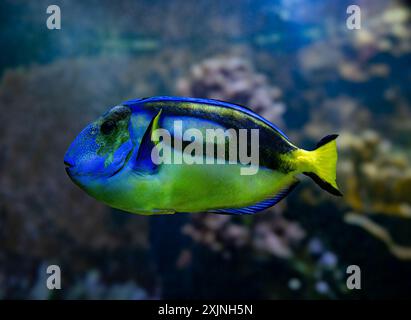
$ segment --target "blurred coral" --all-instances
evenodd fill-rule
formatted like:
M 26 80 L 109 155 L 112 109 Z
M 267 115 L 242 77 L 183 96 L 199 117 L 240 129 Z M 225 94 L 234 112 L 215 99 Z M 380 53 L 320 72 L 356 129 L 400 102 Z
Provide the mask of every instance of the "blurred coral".
M 283 121 L 282 116 L 285 111 L 285 105 L 279 100 L 281 96 L 281 90 L 277 87 L 270 85 L 266 77 L 262 74 L 256 72 L 251 62 L 243 58 L 236 56 L 222 56 L 220 57 L 211 58 L 193 66 L 189 75 L 178 82 L 178 91 L 181 95 L 222 100 L 240 104 L 250 108 L 274 123 L 283 126 Z
M 109 252 L 116 255 L 127 247 L 133 249 L 128 255 L 147 251 L 147 221 L 145 217 L 124 215 L 118 212 L 114 213 L 104 205 L 88 197 L 68 179 L 64 170 L 63 156 L 70 142 L 86 123 L 102 113 L 108 108 L 127 98 L 152 94 L 157 85 L 162 85 L 166 79 L 165 75 L 157 73 L 158 64 L 164 65 L 165 53 L 149 63 L 143 58 L 135 60 L 122 57 L 98 58 L 82 58 L 60 61 L 44 66 L 37 66 L 5 72 L 0 85 L 0 105 L 2 110 L 7 110 L 7 118 L 11 120 L 1 128 L 0 153 L 1 162 L 0 167 L 0 239 L 3 253 L 0 257 L 0 274 L 7 272 L 6 291 L 14 287 L 10 280 L 14 272 L 18 272 L 19 268 L 11 271 L 6 270 L 4 266 L 13 264 L 10 256 L 24 257 L 27 268 L 39 261 L 56 261 L 69 264 L 64 266 L 66 275 L 85 272 L 94 264 L 93 260 Z M 148 90 L 138 84 L 145 84 L 144 78 L 151 78 L 151 86 Z M 147 274 L 151 272 L 147 264 L 141 264 L 141 272 Z M 26 281 L 34 281 L 35 274 Z M 86 257 L 93 252 L 94 258 Z M 174 68 L 174 64 L 170 62 L 169 67 Z
M 218 3 L 179 1 L 153 6 L 151 1 L 103 2 L 90 11 L 88 3 L 77 2 L 64 7 L 64 29 L 59 32 L 44 33 L 44 20 L 35 12 L 49 4 L 42 0 L 38 3 L 6 2 L 0 4 L 7 25 L 19 22 L 19 28 L 8 28 L 0 37 L 2 48 L 0 99 L 3 120 L 0 132 L 0 298 L 64 299 L 133 299 L 190 297 L 291 298 L 402 297 L 409 296 L 409 263 L 393 258 L 409 259 L 411 203 L 411 112 L 409 87 L 411 43 L 410 10 L 398 2 L 366 1 L 362 6 L 362 30 L 347 30 L 341 18 L 345 3 L 315 1 L 310 9 L 327 15 L 313 14 L 302 5 L 295 11 L 292 5 L 247 1 L 239 5 L 233 0 Z M 286 130 L 294 144 L 307 149 L 329 133 L 339 133 L 338 182 L 344 194 L 343 198 L 334 198 L 305 179 L 289 197 L 274 207 L 254 216 L 236 216 L 201 214 L 151 218 L 114 211 L 88 197 L 67 179 L 62 161 L 67 146 L 84 125 L 113 105 L 130 98 L 176 94 L 195 97 L 220 99 L 248 107 Z M 360 292 L 348 291 L 345 285 L 345 266 L 356 262 L 367 270 L 367 286 Z M 50 264 L 59 264 L 64 274 L 64 292 L 52 293 L 44 289 L 45 267 Z M 369 234 L 386 243 L 388 249 Z M 367 233 L 352 226 L 361 226 Z
M 348 203 L 354 211 L 365 213 L 380 213 L 407 218 L 411 218 L 411 200 L 409 196 L 411 193 L 411 161 L 407 153 L 402 151 L 402 149 L 395 148 L 389 140 L 383 138 L 375 131 L 368 130 L 356 135 L 346 132 L 341 135 L 339 145 L 342 154 L 342 158 L 340 168 L 340 174 L 344 188 L 347 191 L 345 196 Z

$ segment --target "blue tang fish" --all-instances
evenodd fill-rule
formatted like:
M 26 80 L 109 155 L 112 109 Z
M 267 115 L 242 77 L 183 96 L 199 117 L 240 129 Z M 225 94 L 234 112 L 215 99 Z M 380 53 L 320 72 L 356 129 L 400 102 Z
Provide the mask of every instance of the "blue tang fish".
M 215 100 L 178 97 L 154 97 L 127 101 L 112 108 L 96 120 L 85 127 L 70 145 L 64 159 L 68 175 L 77 185 L 94 198 L 112 207 L 133 213 L 149 215 L 156 214 L 170 214 L 178 212 L 210 212 L 228 214 L 251 214 L 273 206 L 290 193 L 298 183 L 297 175 L 304 174 L 310 177 L 323 189 L 334 195 L 341 195 L 336 182 L 337 147 L 336 142 L 337 135 L 329 135 L 322 139 L 312 151 L 301 149 L 294 145 L 280 129 L 246 107 Z M 244 163 L 239 156 L 229 157 L 231 148 L 241 146 L 243 141 L 246 156 L 254 149 L 254 157 L 259 161 Z M 222 138 L 208 135 L 209 131 L 227 134 Z M 252 133 L 258 133 L 257 140 L 248 139 Z M 249 132 L 242 136 L 242 130 Z M 200 155 L 195 151 L 203 151 Z

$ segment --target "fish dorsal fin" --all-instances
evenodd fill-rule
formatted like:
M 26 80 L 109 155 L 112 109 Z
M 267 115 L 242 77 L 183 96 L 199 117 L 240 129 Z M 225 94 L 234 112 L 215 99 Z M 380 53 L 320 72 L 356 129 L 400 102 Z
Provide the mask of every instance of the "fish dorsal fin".
M 283 189 L 273 197 L 265 199 L 258 203 L 248 207 L 227 209 L 220 209 L 208 211 L 209 213 L 226 214 L 240 215 L 247 214 L 253 214 L 273 206 L 279 202 L 283 199 L 298 185 L 299 181 L 295 180 L 292 184 L 287 187 Z
M 153 132 L 159 128 L 159 122 L 162 111 L 161 109 L 156 116 L 152 119 L 144 134 L 135 157 L 132 158 L 132 169 L 142 173 L 146 173 L 150 174 L 157 173 L 158 165 L 153 162 L 152 155 L 152 151 L 156 146 L 158 142 L 153 138 Z
M 131 106 L 141 104 L 153 102 L 183 102 L 192 103 L 207 104 L 227 108 L 234 109 L 242 112 L 250 116 L 259 120 L 267 125 L 273 129 L 286 139 L 289 140 L 286 134 L 280 129 L 275 125 L 255 112 L 251 109 L 243 106 L 239 104 L 235 104 L 219 100 L 212 99 L 198 98 L 183 97 L 163 96 L 157 96 L 143 99 L 139 99 L 131 100 L 124 102 L 123 105 Z

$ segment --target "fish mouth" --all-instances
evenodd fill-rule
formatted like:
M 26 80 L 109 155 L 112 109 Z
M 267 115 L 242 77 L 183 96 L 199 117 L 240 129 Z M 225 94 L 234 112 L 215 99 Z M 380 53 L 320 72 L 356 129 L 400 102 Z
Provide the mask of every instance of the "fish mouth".
M 65 167 L 65 170 L 68 176 L 71 177 L 72 177 L 70 170 L 70 167 Z
M 74 167 L 74 164 L 72 162 L 65 160 L 64 159 L 65 170 L 69 177 L 71 178 L 72 176 L 72 171 Z
M 67 166 L 66 164 L 65 170 L 67 175 L 72 179 L 73 177 L 72 166 Z
M 66 156 L 64 159 L 65 170 L 69 177 L 72 177 L 72 170 L 74 167 L 75 166 L 74 161 L 73 161 L 68 157 Z
M 67 154 L 66 154 L 63 161 L 65 166 L 67 167 L 65 168 L 71 168 L 75 166 L 75 163 L 73 159 Z
M 71 168 L 75 165 L 71 163 L 66 160 L 64 160 L 64 164 L 66 168 L 66 169 Z

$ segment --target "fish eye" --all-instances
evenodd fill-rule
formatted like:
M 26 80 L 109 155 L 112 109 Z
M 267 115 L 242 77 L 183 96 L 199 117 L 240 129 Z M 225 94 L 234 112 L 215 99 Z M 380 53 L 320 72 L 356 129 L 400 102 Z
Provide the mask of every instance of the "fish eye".
M 116 123 L 115 122 L 111 120 L 104 121 L 100 128 L 100 130 L 103 134 L 107 135 L 111 133 L 116 127 Z

